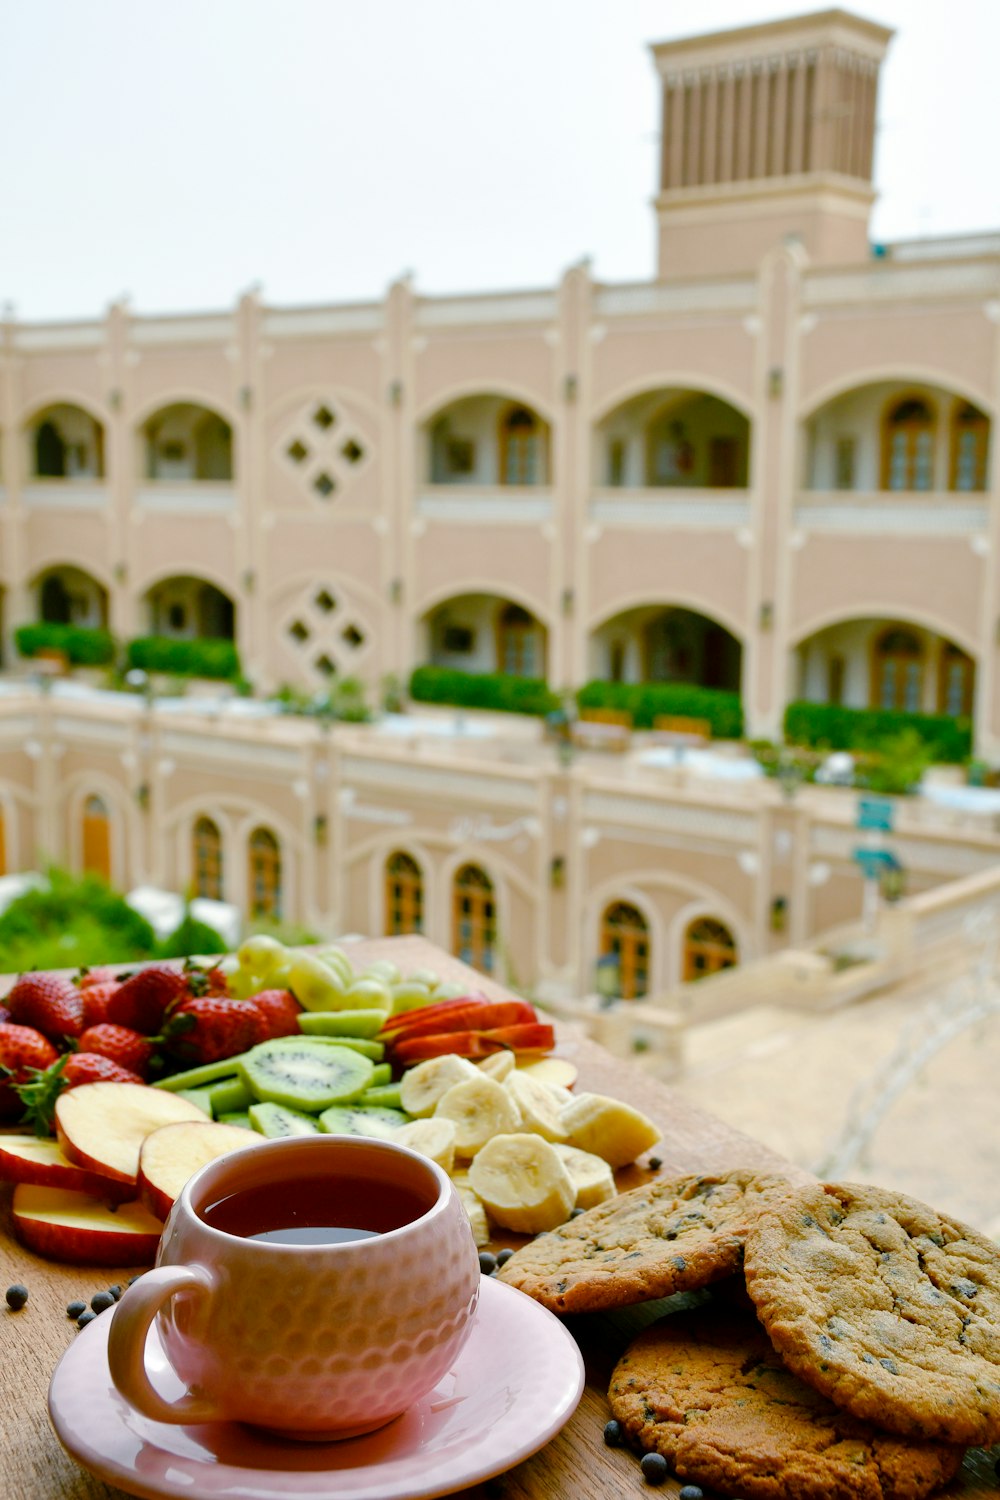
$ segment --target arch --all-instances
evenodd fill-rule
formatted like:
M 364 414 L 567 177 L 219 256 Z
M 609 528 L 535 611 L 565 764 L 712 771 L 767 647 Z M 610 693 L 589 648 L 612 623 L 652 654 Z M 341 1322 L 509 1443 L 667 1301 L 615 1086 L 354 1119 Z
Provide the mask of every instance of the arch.
M 422 933 L 424 929 L 424 876 L 419 862 L 407 851 L 397 848 L 386 859 L 384 865 L 384 915 L 383 930 L 387 936 Z
M 149 616 L 149 627 L 152 634 L 187 639 L 208 638 L 236 640 L 236 602 L 228 592 L 205 580 L 187 574 L 173 574 L 145 590 L 141 597 Z M 192 623 L 178 612 L 187 611 L 189 604 L 195 617 Z
M 232 597 L 238 589 L 235 580 L 226 577 L 203 558 L 199 558 L 197 571 L 178 573 L 176 567 L 154 572 L 136 579 L 134 591 L 140 598 L 145 598 L 149 593 L 174 579 L 183 578 L 199 583 L 207 584 Z
M 219 397 L 216 392 L 196 391 L 189 387 L 179 387 L 161 393 L 144 401 L 132 414 L 132 423 L 134 430 L 139 431 L 155 413 L 173 406 L 186 405 L 201 407 L 222 417 L 235 434 L 239 428 L 240 413 L 234 405 Z
M 453 874 L 451 882 L 451 951 L 463 961 L 487 974 L 495 974 L 499 955 L 497 947 L 498 924 L 495 886 L 488 873 L 479 862 L 470 860 L 461 865 Z
M 101 481 L 105 476 L 105 421 L 79 402 L 65 400 L 48 403 L 35 409 L 33 415 L 25 419 L 22 430 L 27 442 L 27 460 L 26 477 L 29 483 L 70 480 Z
M 128 862 L 126 839 L 131 811 L 129 794 L 124 783 L 99 771 L 81 770 L 70 775 L 61 789 L 61 808 L 69 836 L 69 862 L 72 869 L 81 870 L 85 868 L 85 850 L 84 827 L 88 800 L 95 797 L 103 804 L 107 813 L 109 881 L 121 885 L 128 880 Z
M 39 620 L 48 623 L 81 625 L 90 628 L 106 628 L 108 614 L 108 588 L 88 570 L 73 563 L 61 563 L 44 568 L 32 579 L 29 586 L 37 595 Z
M 488 596 L 501 601 L 517 604 L 531 614 L 548 630 L 552 628 L 552 610 L 539 604 L 518 586 L 508 587 L 506 580 L 501 586 L 494 580 L 485 581 L 480 578 L 463 579 L 461 591 L 456 592 L 454 583 L 443 585 L 414 606 L 410 625 L 424 623 L 428 615 L 449 601 L 479 594 Z
M 222 836 L 218 824 L 203 814 L 195 822 L 191 831 L 191 863 L 195 896 L 220 901 L 224 899 L 224 861 Z
M 258 825 L 247 838 L 247 912 L 252 919 L 264 917 L 276 921 L 281 919 L 283 912 L 282 860 L 279 842 L 274 833 L 266 825 Z
M 99 426 L 103 428 L 108 424 L 110 414 L 107 409 L 91 399 L 88 394 L 66 388 L 60 388 L 41 397 L 37 395 L 32 396 L 30 404 L 23 408 L 17 423 L 23 431 L 28 429 L 37 418 L 53 407 L 64 406 L 77 407 L 87 415 Z
M 706 384 L 703 372 L 685 371 L 673 371 L 638 377 L 621 385 L 594 407 L 591 416 L 592 426 L 598 427 L 620 407 L 641 396 L 654 395 L 659 391 L 680 391 L 693 395 L 711 396 L 729 405 L 747 420 L 752 429 L 758 414 L 750 399 L 729 383 L 716 379 Z
M 62 553 L 53 553 L 48 557 L 40 561 L 28 579 L 28 589 L 36 589 L 43 580 L 46 574 L 60 570 L 73 570 L 90 578 L 101 587 L 105 594 L 109 593 L 113 582 L 110 570 L 104 565 L 103 572 L 98 565 L 90 562 L 84 567 L 77 561 L 68 561 Z
M 918 365 L 890 365 L 873 367 L 838 377 L 802 401 L 796 413 L 797 421 L 804 422 L 816 415 L 823 407 L 842 396 L 855 391 L 860 392 L 869 386 L 889 382 L 903 386 L 930 386 L 952 395 L 958 395 L 981 409 L 990 417 L 997 413 L 989 392 L 977 388 L 951 372 Z
M 650 927 L 641 910 L 630 902 L 616 900 L 605 907 L 601 916 L 599 945 L 601 956 L 610 956 L 617 960 L 619 997 L 626 1000 L 641 999 L 649 993 L 651 966 Z
M 691 921 L 685 929 L 683 959 L 683 982 L 689 983 L 738 964 L 739 956 L 736 940 L 727 926 L 715 917 L 703 916 Z
M 671 973 L 670 980 L 671 985 L 683 983 L 684 935 L 692 924 L 704 918 L 721 922 L 733 936 L 737 952 L 742 963 L 756 957 L 756 945 L 751 925 L 726 897 L 717 894 L 704 896 L 688 903 L 675 915 L 670 924 Z
M 708 601 L 691 594 L 680 594 L 672 593 L 669 599 L 651 599 L 647 593 L 626 596 L 591 621 L 586 628 L 591 635 L 602 629 L 619 616 L 640 609 L 683 609 L 721 625 L 743 646 L 747 644 L 748 628 L 726 609 L 719 608 L 714 601 Z
M 835 625 L 867 620 L 877 623 L 916 625 L 960 646 L 972 660 L 978 662 L 980 651 L 980 642 L 952 624 L 924 609 L 914 609 L 908 605 L 903 612 L 887 608 L 885 600 L 875 603 L 859 603 L 847 608 L 834 609 L 817 616 L 810 622 L 794 631 L 788 638 L 789 649 L 796 649 L 814 635 Z
M 525 387 L 513 382 L 496 383 L 479 380 L 469 380 L 449 386 L 425 402 L 416 412 L 414 421 L 417 428 L 426 428 L 438 417 L 444 415 L 448 408 L 464 400 L 477 397 L 491 398 L 526 406 L 542 418 L 548 426 L 552 427 L 557 419 L 556 411 L 534 392 Z
M 222 415 L 215 407 L 201 402 L 176 401 L 157 405 L 135 428 L 142 450 L 144 480 L 148 481 L 213 482 L 231 483 L 234 477 L 235 430 L 232 422 Z M 161 438 L 162 428 L 173 426 L 174 437 Z

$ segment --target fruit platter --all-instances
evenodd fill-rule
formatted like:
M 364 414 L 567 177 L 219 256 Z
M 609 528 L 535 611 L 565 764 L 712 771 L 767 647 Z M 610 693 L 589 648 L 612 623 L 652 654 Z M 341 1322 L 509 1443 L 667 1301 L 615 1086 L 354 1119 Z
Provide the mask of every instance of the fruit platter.
M 0 1245 L 5 1285 L 25 1292 L 4 1308 L 4 1410 L 21 1413 L 4 1446 L 9 1492 L 28 1497 L 94 1497 L 120 1493 L 72 1462 L 49 1426 L 44 1403 L 54 1367 L 79 1333 L 153 1262 L 164 1219 L 188 1178 L 206 1163 L 269 1139 L 324 1133 L 392 1138 L 448 1172 L 468 1214 L 485 1275 L 501 1272 L 512 1251 L 666 1172 L 728 1172 L 737 1167 L 805 1178 L 777 1155 L 671 1094 L 670 1089 L 417 936 L 294 952 L 260 937 L 221 963 L 147 968 L 128 978 L 97 970 L 18 993 L 12 975 L 0 1022 L 0 1043 L 9 1039 L 0 1094 Z M 566 1320 L 584 1356 L 587 1384 L 576 1412 L 541 1450 L 506 1472 L 495 1491 L 507 1497 L 602 1496 L 644 1487 L 635 1459 L 605 1438 L 608 1383 L 626 1340 L 663 1311 L 656 1303 Z M 972 1458 L 943 1494 L 995 1494 L 993 1467 Z M 288 1494 L 319 1491 L 289 1481 Z

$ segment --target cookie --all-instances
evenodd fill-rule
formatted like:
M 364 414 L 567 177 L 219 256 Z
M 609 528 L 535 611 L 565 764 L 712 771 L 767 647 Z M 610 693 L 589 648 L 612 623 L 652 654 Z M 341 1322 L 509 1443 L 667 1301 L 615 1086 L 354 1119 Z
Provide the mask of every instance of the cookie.
M 964 1450 L 941 1443 L 903 1440 L 843 1411 L 787 1370 L 752 1314 L 708 1307 L 664 1318 L 637 1337 L 615 1368 L 608 1394 L 612 1410 L 635 1447 L 663 1454 L 679 1478 L 748 1500 L 919 1500 L 955 1475 Z
M 848 1411 L 894 1431 L 975 1446 L 1000 1441 L 1000 1247 L 975 1231 L 901 1194 L 859 1184 L 816 1184 L 762 1205 L 747 1235 L 745 1276 L 758 1316 L 786 1364 L 811 1385 Z
M 759 1200 L 791 1190 L 785 1179 L 759 1175 L 748 1169 L 715 1176 L 690 1176 L 652 1182 L 609 1200 L 519 1250 L 504 1266 L 499 1277 L 559 1314 L 612 1308 L 701 1288 L 740 1270 L 747 1224 Z

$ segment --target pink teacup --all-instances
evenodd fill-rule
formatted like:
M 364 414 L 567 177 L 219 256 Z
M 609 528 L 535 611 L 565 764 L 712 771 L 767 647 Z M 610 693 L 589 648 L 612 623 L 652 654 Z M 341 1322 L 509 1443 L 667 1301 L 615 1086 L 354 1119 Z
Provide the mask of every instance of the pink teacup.
M 308 1136 L 272 1141 L 211 1162 L 187 1182 L 165 1225 L 155 1268 L 130 1287 L 115 1310 L 109 1338 L 110 1372 L 121 1395 L 146 1416 L 174 1424 L 236 1419 L 300 1439 L 346 1438 L 375 1430 L 397 1416 L 433 1388 L 451 1366 L 468 1335 L 479 1295 L 480 1267 L 467 1215 L 446 1173 L 426 1158 L 388 1141 L 356 1137 Z M 167 1359 L 190 1390 L 179 1401 L 167 1402 L 154 1390 L 145 1371 L 145 1338 L 155 1316 Z M 321 1243 L 283 1242 L 312 1237 Z

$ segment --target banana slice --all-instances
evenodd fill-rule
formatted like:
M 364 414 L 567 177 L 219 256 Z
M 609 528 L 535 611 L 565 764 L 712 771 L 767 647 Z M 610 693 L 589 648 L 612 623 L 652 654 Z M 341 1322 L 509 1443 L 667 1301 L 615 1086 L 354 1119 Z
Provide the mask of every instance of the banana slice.
M 575 1208 L 589 1209 L 615 1196 L 617 1191 L 611 1167 L 601 1157 L 568 1145 L 554 1143 L 554 1149 L 567 1170 L 576 1192 Z
M 457 1084 L 480 1076 L 476 1068 L 471 1062 L 452 1053 L 418 1063 L 404 1073 L 401 1083 L 401 1103 L 406 1112 L 416 1118 L 426 1118 L 434 1114 L 437 1104 L 446 1092 Z
M 577 1097 L 560 1112 L 560 1121 L 571 1145 L 600 1156 L 614 1168 L 632 1162 L 661 1138 L 661 1132 L 643 1113 L 620 1101 L 597 1094 L 585 1094 Z
M 504 1050 L 492 1054 L 477 1065 L 480 1072 L 485 1075 L 493 1078 L 498 1082 L 503 1083 L 514 1071 L 516 1066 L 515 1055 L 511 1050 Z
M 443 1118 L 429 1118 L 416 1120 L 402 1127 L 394 1133 L 393 1140 L 424 1155 L 450 1173 L 454 1164 L 456 1132 L 453 1122 Z
M 469 1170 L 470 1183 L 481 1198 L 489 1216 L 499 1225 L 517 1232 L 533 1234 L 553 1229 L 567 1220 L 575 1202 L 575 1191 L 568 1172 L 552 1144 L 533 1134 L 500 1134 L 489 1141 L 475 1157 Z
M 516 1070 L 507 1079 L 504 1086 L 514 1100 L 521 1114 L 523 1130 L 536 1133 L 551 1142 L 566 1142 L 567 1133 L 560 1121 L 560 1107 L 550 1090 L 545 1084 L 522 1072 Z
M 482 1201 L 473 1189 L 456 1185 L 456 1189 L 468 1217 L 476 1246 L 481 1249 L 489 1244 L 491 1236 L 488 1218 Z
M 496 1134 L 518 1130 L 521 1117 L 515 1102 L 504 1086 L 474 1070 L 473 1077 L 450 1088 L 438 1102 L 434 1117 L 453 1121 L 456 1131 L 455 1152 L 462 1157 L 472 1157 Z
M 573 1102 L 576 1096 L 568 1089 L 556 1084 L 549 1083 L 543 1080 L 543 1084 L 548 1090 L 556 1101 L 560 1111 L 567 1105 Z

